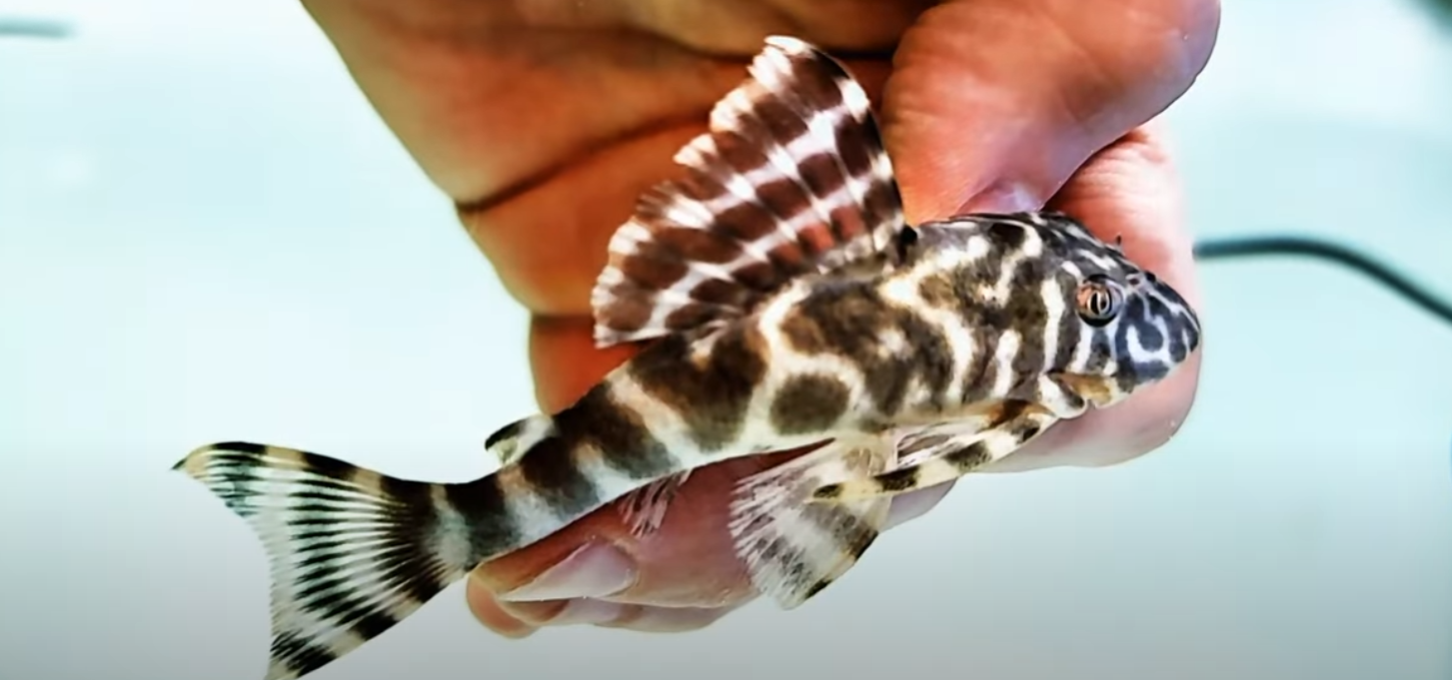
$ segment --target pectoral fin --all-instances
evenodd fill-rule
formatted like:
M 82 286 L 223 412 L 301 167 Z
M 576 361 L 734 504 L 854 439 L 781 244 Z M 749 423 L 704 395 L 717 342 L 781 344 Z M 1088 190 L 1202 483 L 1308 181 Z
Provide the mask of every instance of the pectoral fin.
M 891 467 L 896 449 L 888 438 L 861 438 L 833 441 L 822 448 L 748 478 L 740 484 L 732 504 L 730 529 L 740 557 L 745 561 L 753 584 L 785 609 L 798 607 L 847 572 L 875 541 L 885 523 L 890 503 L 886 498 L 836 504 L 809 504 L 810 492 L 826 480 L 863 478 Z
M 1039 407 L 1022 403 L 1012 403 L 1004 406 L 991 424 L 981 431 L 970 431 L 954 434 L 925 435 L 910 454 L 910 459 L 888 471 L 820 486 L 811 493 L 814 502 L 846 502 L 855 504 L 871 499 L 884 499 L 949 482 L 1009 455 L 1037 437 L 1057 420 L 1054 415 Z

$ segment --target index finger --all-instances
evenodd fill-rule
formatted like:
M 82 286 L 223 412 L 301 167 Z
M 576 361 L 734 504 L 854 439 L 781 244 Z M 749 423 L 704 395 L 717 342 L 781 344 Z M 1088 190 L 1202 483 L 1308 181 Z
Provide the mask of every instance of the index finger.
M 1187 91 L 1210 57 L 1219 23 L 1219 0 L 1112 0 L 1090 3 L 1073 0 L 953 0 L 925 13 L 919 23 L 906 32 L 894 58 L 895 70 L 884 91 L 883 127 L 910 223 L 971 211 L 1031 209 L 1044 205 L 1093 154 L 1155 117 Z

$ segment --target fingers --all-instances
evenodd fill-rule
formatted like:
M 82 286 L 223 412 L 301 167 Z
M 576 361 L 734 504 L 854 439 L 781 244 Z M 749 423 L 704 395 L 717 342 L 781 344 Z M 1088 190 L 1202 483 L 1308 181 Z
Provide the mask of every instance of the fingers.
M 682 488 L 658 531 L 641 539 L 633 537 L 614 504 L 607 506 L 540 542 L 480 566 L 473 574 L 473 581 L 504 600 L 535 602 L 590 597 L 628 603 L 670 606 L 717 607 L 751 597 L 743 566 L 735 556 L 726 521 L 727 506 L 734 480 L 762 466 L 763 462 L 724 464 L 696 471 Z
M 532 310 L 545 316 L 588 315 L 590 291 L 607 258 L 606 247 L 615 230 L 629 217 L 641 193 L 665 179 L 679 177 L 681 170 L 672 159 L 677 150 L 707 129 L 706 116 L 712 102 L 747 75 L 739 64 L 732 67 L 733 77 L 707 101 L 703 99 L 696 114 L 678 120 L 662 120 L 593 153 L 582 156 L 536 185 L 490 202 L 459 205 L 459 214 L 470 235 L 492 262 L 507 290 Z M 853 62 L 853 70 L 869 92 L 877 92 L 886 76 L 887 64 Z
M 425 172 L 456 204 L 471 236 L 495 266 L 508 291 L 535 312 L 548 315 L 585 314 L 590 286 L 604 261 L 604 245 L 646 187 L 671 175 L 674 151 L 705 128 L 705 117 L 716 100 L 745 76 L 744 66 L 768 32 L 790 33 L 856 52 L 888 48 L 924 2 L 866 1 L 852 11 L 825 17 L 808 2 L 681 3 L 674 0 L 595 0 L 589 3 L 482 3 L 469 0 L 418 0 L 409 3 L 304 1 L 304 5 L 329 38 L 372 105 Z
M 679 53 L 627 35 L 627 47 L 540 40 L 480 28 L 486 4 L 428 0 L 438 16 L 404 18 L 394 9 L 331 17 L 328 31 L 374 104 L 434 181 L 461 202 L 461 215 L 511 291 L 539 312 L 530 337 L 540 402 L 551 411 L 572 400 L 631 353 L 628 348 L 597 351 L 590 339 L 587 292 L 605 257 L 603 246 L 642 189 L 670 174 L 673 151 L 702 128 L 705 110 L 743 76 L 740 64 Z M 1219 9 L 1211 0 L 965 0 L 936 7 L 906 34 L 885 99 L 884 123 L 912 220 L 941 216 L 969 207 L 1000 208 L 1042 202 L 1063 188 L 1062 207 L 1081 216 L 1097 231 L 1122 231 L 1130 255 L 1183 287 L 1190 271 L 1180 218 L 1163 205 L 1138 202 L 1156 158 L 1134 139 L 1107 150 L 1064 187 L 1080 163 L 1162 109 L 1185 89 L 1208 57 Z M 578 622 L 666 631 L 702 626 L 755 598 L 726 532 L 726 510 L 735 481 L 780 458 L 725 463 L 694 473 L 657 534 L 632 538 L 612 505 L 538 543 L 480 567 L 469 581 L 469 605 L 484 623 L 506 635 L 525 635 L 542 625 Z M 1041 457 L 1023 451 L 1008 461 L 1063 460 L 1061 452 L 1098 452 L 1108 461 L 1154 447 L 1177 428 L 1193 396 L 1194 365 L 1158 389 L 1046 435 Z M 946 485 L 894 502 L 894 522 L 927 510 L 947 491 Z
M 1193 240 L 1185 221 L 1182 186 L 1174 167 L 1163 126 L 1154 122 L 1134 130 L 1091 158 L 1054 199 L 1050 206 L 1081 218 L 1092 231 L 1107 240 L 1122 236 L 1125 253 L 1134 261 L 1154 271 L 1198 308 L 1201 300 L 1193 263 Z M 1043 437 L 984 471 L 1019 471 L 1058 466 L 1103 466 L 1127 461 L 1162 446 L 1178 431 L 1194 402 L 1202 353 L 1197 351 L 1180 370 L 1163 382 L 1136 393 L 1117 406 L 1054 426 Z
M 615 0 L 582 3 L 499 3 L 464 0 L 417 0 L 408 3 L 308 0 L 303 4 L 336 48 L 366 97 L 428 176 L 455 201 L 486 204 L 543 179 L 580 156 L 668 120 L 696 115 L 738 76 L 729 63 L 716 63 L 672 41 L 622 29 L 632 3 Z
M 884 128 L 910 220 L 933 219 L 967 211 L 1032 209 L 1048 203 L 1078 217 L 1102 237 L 1123 236 L 1126 254 L 1179 288 L 1193 304 L 1198 302 L 1193 274 L 1192 242 L 1182 216 L 1180 187 L 1158 128 L 1144 125 L 1187 90 L 1208 59 L 1218 30 L 1219 6 L 1215 0 L 1114 0 L 1089 4 L 1061 0 L 959 0 L 931 9 L 903 38 L 884 97 Z M 1064 465 L 1106 465 L 1130 459 L 1159 447 L 1177 431 L 1192 405 L 1198 378 L 1198 354 L 1170 379 L 1115 406 L 1057 426 L 1039 440 L 989 469 L 1009 471 Z
M 508 631 L 512 624 L 497 621 L 498 611 L 536 625 L 565 611 L 542 605 L 581 598 L 607 599 L 615 603 L 715 610 L 740 604 L 755 596 L 726 529 L 730 496 L 739 479 L 797 455 L 789 452 L 765 457 L 730 461 L 695 471 L 679 491 L 659 529 L 645 538 L 634 537 L 615 504 L 608 505 L 540 542 L 480 566 L 470 580 L 470 598 L 486 625 Z M 530 344 L 541 408 L 552 412 L 571 402 L 632 353 L 630 347 L 594 348 L 589 318 L 534 319 Z M 511 605 L 485 605 L 495 597 Z M 689 619 L 703 622 L 708 618 L 703 614 Z M 639 625 L 655 625 L 649 616 Z
M 754 597 L 724 532 L 728 490 L 750 470 L 735 462 L 698 472 L 678 497 L 676 508 L 658 534 L 638 540 L 630 536 L 611 506 L 547 540 L 480 568 L 470 583 L 470 605 L 485 624 L 505 635 L 525 634 L 538 626 L 583 623 L 633 626 L 643 630 L 702 626 Z M 1194 300 L 1188 246 L 1179 209 L 1178 186 L 1158 137 L 1148 130 L 1128 137 L 1098 155 L 1064 188 L 1056 206 L 1082 216 L 1096 231 L 1108 237 L 1121 233 L 1131 257 L 1154 268 Z M 1043 442 L 1012 457 L 1000 469 L 1066 464 L 1123 459 L 1156 447 L 1172 434 L 1194 397 L 1194 365 L 1169 383 L 1118 408 L 1054 430 Z M 568 403 L 630 354 L 630 349 L 594 350 L 587 316 L 573 319 L 537 319 L 532 330 L 531 351 L 540 386 L 539 400 L 548 409 Z M 946 485 L 899 499 L 893 506 L 892 525 L 927 511 L 949 490 Z M 1094 153 L 1091 134 L 1077 140 L 1085 158 Z M 899 119 L 899 131 L 912 141 L 911 115 Z M 1043 182 L 1038 190 L 1050 196 L 1063 181 Z M 1050 155 L 1029 148 L 1020 152 L 1030 161 Z M 1030 180 L 1041 167 L 1025 161 Z M 1002 161 L 995 170 L 1014 170 L 1013 162 Z M 969 132 L 976 122 L 959 125 Z M 958 121 L 978 119 L 958 114 Z
M 676 172 L 671 156 L 706 126 L 694 116 L 688 121 L 664 121 L 596 152 L 577 159 L 539 185 L 487 203 L 459 204 L 457 213 L 470 236 L 495 267 L 506 290 L 534 313 L 548 316 L 588 314 L 588 302 L 595 279 L 607 259 L 607 246 L 615 227 L 630 214 L 639 196 L 654 184 Z
M 1116 0 L 1088 3 L 1071 0 L 957 0 L 929 10 L 904 36 L 894 60 L 895 71 L 884 92 L 884 134 L 895 164 L 910 221 L 939 218 L 971 210 L 1007 210 L 1037 207 L 1049 199 L 1090 155 L 1161 112 L 1189 87 L 1208 59 L 1218 26 L 1218 3 L 1214 0 Z
M 484 589 L 471 587 L 468 592 L 468 605 L 476 617 L 496 634 L 515 639 L 526 637 L 546 626 L 594 625 L 599 627 L 628 629 L 639 632 L 671 633 L 697 630 L 708 626 L 736 609 L 731 606 L 711 608 L 683 607 L 664 607 L 617 603 L 593 599 L 578 599 L 565 601 L 508 603 L 497 600 Z
M 642 632 L 680 632 L 703 628 L 757 598 L 725 527 L 729 494 L 739 479 L 766 467 L 783 462 L 796 454 L 786 453 L 759 460 L 730 462 L 697 471 L 682 489 L 658 532 L 644 538 L 632 537 L 612 504 L 541 542 L 478 567 L 468 581 L 466 596 L 470 609 L 482 624 L 505 637 L 522 638 L 545 626 L 584 625 L 624 628 Z M 948 484 L 895 498 L 888 526 L 897 526 L 926 512 L 946 494 Z
M 971 210 L 1034 207 L 1046 201 L 1087 157 L 1164 108 L 1189 86 L 1208 56 L 1218 22 L 1218 4 L 1211 0 L 1116 0 L 1089 6 L 1045 0 L 969 0 L 948 3 L 928 12 L 904 35 L 884 97 L 883 122 L 911 220 Z M 604 246 L 645 188 L 679 172 L 670 158 L 681 145 L 705 129 L 704 114 L 715 100 L 744 76 L 740 63 L 725 61 L 710 70 L 717 75 L 709 92 L 694 89 L 695 111 L 674 118 L 659 116 L 587 154 L 577 147 L 573 162 L 504 195 L 461 205 L 461 215 L 472 236 L 495 265 L 508 290 L 532 309 L 547 315 L 588 314 L 588 292 L 605 258 Z M 850 61 L 849 66 L 874 98 L 882 91 L 886 62 Z M 576 125 L 592 126 L 593 113 L 582 111 Z M 673 78 L 656 77 L 657 89 L 672 89 Z M 623 81 L 615 96 L 629 96 Z
M 676 496 L 657 531 L 640 539 L 634 536 L 614 504 L 605 507 L 542 541 L 477 567 L 469 581 L 467 594 L 471 609 L 484 625 L 505 635 L 519 637 L 542 625 L 594 624 L 662 632 L 700 628 L 756 597 L 727 528 L 730 497 L 739 479 L 796 455 L 789 452 L 760 459 L 732 461 L 695 471 Z
M 553 413 L 575 401 L 611 370 L 623 363 L 637 351 L 633 345 L 618 345 L 602 349 L 595 346 L 592 333 L 593 321 L 589 316 L 550 318 L 537 316 L 532 318 L 529 341 L 529 350 L 532 372 L 535 378 L 537 401 L 544 412 Z
M 757 597 L 727 530 L 730 498 L 740 479 L 793 458 L 799 452 L 785 452 L 766 456 L 729 461 L 695 471 L 677 495 L 658 530 L 642 539 L 632 535 L 614 504 L 601 509 L 544 540 L 476 568 L 468 586 L 468 601 L 477 618 L 492 630 L 509 637 L 521 637 L 544 625 L 594 624 L 661 632 L 701 628 Z M 553 410 L 571 402 L 631 353 L 627 348 L 594 349 L 588 318 L 546 319 L 536 318 L 531 328 L 531 347 L 542 409 Z M 946 494 L 951 484 L 900 496 L 892 501 L 887 527 L 897 526 L 929 511 Z

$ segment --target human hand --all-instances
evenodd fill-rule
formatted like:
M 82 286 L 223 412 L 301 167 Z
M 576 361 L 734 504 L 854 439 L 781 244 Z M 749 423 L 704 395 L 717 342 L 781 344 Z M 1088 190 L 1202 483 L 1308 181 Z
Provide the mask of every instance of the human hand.
M 1209 58 L 1219 22 L 1216 0 L 957 0 L 943 3 L 861 0 L 825 11 L 813 0 L 749 0 L 685 3 L 668 0 L 540 0 L 498 3 L 457 0 L 305 0 L 306 6 L 335 45 L 367 96 L 434 182 L 456 202 L 462 220 L 511 293 L 532 310 L 530 350 L 540 405 L 551 412 L 568 404 L 629 355 L 630 347 L 593 348 L 588 293 L 605 259 L 606 243 L 642 191 L 673 173 L 673 152 L 705 129 L 707 112 L 719 97 L 746 77 L 744 66 L 771 33 L 797 36 L 840 55 L 875 101 L 911 223 L 971 211 L 1055 208 L 1075 215 L 1103 237 L 1122 236 L 1125 252 L 1197 302 L 1191 246 L 1181 210 L 1182 193 L 1161 128 L 1151 120 L 1186 90 Z M 521 637 L 546 624 L 589 623 L 645 630 L 698 629 L 756 597 L 725 529 L 728 495 L 737 480 L 794 454 L 730 461 L 695 472 L 676 498 L 659 532 L 633 539 L 614 508 L 604 508 L 534 545 L 480 566 L 468 586 L 469 605 L 482 622 L 500 634 Z M 1198 377 L 1197 358 L 1170 379 L 1110 409 L 1059 425 L 994 468 L 1001 470 L 1116 463 L 1158 448 L 1176 431 L 1190 408 Z M 926 512 L 949 490 L 947 485 L 895 499 L 891 525 Z

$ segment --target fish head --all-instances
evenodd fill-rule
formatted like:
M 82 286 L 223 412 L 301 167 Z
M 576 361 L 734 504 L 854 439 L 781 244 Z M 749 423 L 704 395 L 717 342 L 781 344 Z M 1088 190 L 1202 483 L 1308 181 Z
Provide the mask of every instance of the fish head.
M 1141 388 L 1161 381 L 1183 364 L 1201 343 L 1201 324 L 1195 309 L 1173 286 L 1126 256 L 1117 240 L 1109 243 L 1095 236 L 1073 218 L 1057 213 L 1040 214 L 1035 226 L 1044 244 L 1040 256 L 1044 258 L 1045 280 L 1057 280 L 1058 286 L 1040 286 L 1043 295 L 1057 294 L 1062 309 L 1059 327 L 1063 330 L 1062 349 L 1051 358 L 1048 372 L 1059 378 L 1059 383 L 1099 408 L 1120 402 Z
M 1041 390 L 1037 377 L 1048 376 L 1057 387 L 1099 408 L 1117 404 L 1141 388 L 1162 381 L 1186 361 L 1201 344 L 1201 323 L 1195 310 L 1173 286 L 1126 256 L 1119 243 L 1100 240 L 1072 217 L 1051 211 L 1007 215 L 973 214 L 919 227 L 911 266 L 950 269 L 945 263 L 952 258 L 960 263 L 953 287 L 956 299 L 989 334 L 999 331 L 995 352 L 1014 351 L 1015 383 L 1029 390 Z M 1013 335 L 1013 347 L 1005 349 L 1003 337 Z M 1047 394 L 1032 395 L 1047 400 Z

